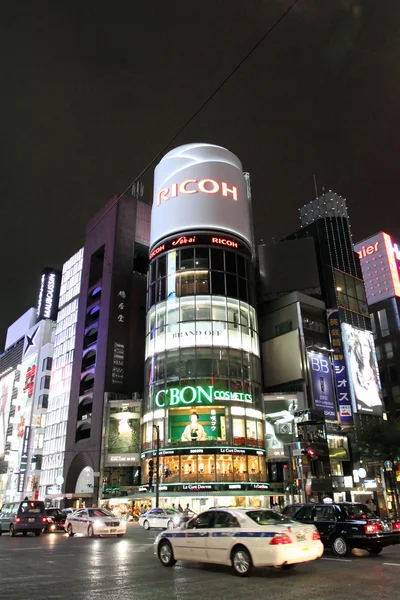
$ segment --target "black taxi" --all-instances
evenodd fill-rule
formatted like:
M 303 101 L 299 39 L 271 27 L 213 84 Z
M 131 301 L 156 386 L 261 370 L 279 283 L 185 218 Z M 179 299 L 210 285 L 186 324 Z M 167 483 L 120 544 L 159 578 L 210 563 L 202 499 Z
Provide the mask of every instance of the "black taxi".
M 331 548 L 336 555 L 342 557 L 350 554 L 353 548 L 365 549 L 372 554 L 379 554 L 385 546 L 400 544 L 400 522 L 392 522 L 381 519 L 371 512 L 368 507 L 361 503 L 343 503 L 331 503 L 294 504 L 286 506 L 281 512 L 286 516 L 298 521 L 315 525 L 319 532 L 324 545 Z

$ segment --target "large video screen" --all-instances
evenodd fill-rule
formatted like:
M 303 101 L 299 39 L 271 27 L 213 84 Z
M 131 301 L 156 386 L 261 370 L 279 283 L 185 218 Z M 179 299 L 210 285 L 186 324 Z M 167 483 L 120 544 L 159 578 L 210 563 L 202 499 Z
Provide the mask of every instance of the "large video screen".
M 108 453 L 108 455 L 129 455 L 139 453 L 140 449 L 140 414 L 137 412 L 133 412 L 131 407 L 111 407 L 109 417 Z
M 285 445 L 295 441 L 295 429 L 294 412 L 304 408 L 302 403 L 300 407 L 297 397 L 278 400 L 269 400 L 264 403 L 266 418 L 265 424 L 266 436 L 267 456 L 271 458 L 282 454 Z
M 382 415 L 382 410 L 381 386 L 373 336 L 371 332 L 365 330 L 361 330 L 345 323 L 342 325 L 344 349 L 351 380 L 351 391 L 353 408 L 354 412 L 365 414 Z
M 169 442 L 187 442 L 195 443 L 207 441 L 226 440 L 226 428 L 225 409 L 222 407 L 205 408 L 197 407 L 195 408 L 185 408 L 169 409 L 168 414 Z

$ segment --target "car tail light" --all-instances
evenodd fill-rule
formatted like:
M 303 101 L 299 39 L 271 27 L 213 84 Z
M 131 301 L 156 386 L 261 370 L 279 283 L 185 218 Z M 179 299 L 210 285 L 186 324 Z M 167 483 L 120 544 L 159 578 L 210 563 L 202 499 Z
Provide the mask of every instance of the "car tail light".
M 392 525 L 392 530 L 400 530 L 400 522 L 394 522 Z
M 381 530 L 382 530 L 382 525 L 379 523 L 370 523 L 365 526 L 366 533 L 376 533 Z
M 321 540 L 320 539 L 320 535 L 318 531 L 313 531 L 312 540 L 313 541 Z
M 46 523 L 47 522 L 47 518 L 45 517 L 43 517 L 42 520 L 42 522 Z
M 292 543 L 290 537 L 283 533 L 284 534 L 275 534 L 270 543 L 270 545 L 282 545 Z
M 16 524 L 17 523 L 21 522 L 21 518 L 20 517 L 16 517 L 15 522 L 16 520 Z

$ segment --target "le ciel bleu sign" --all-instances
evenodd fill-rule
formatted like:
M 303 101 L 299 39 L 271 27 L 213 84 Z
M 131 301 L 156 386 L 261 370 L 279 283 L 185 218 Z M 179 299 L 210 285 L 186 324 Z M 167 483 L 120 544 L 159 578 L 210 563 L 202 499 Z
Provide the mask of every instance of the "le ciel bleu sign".
M 216 402 L 227 400 L 232 401 L 252 402 L 252 395 L 244 393 L 234 392 L 223 390 L 215 390 L 213 385 L 205 388 L 201 386 L 186 386 L 182 388 L 171 388 L 167 390 L 160 390 L 155 396 L 155 404 L 158 408 L 181 406 L 206 405 L 213 404 Z

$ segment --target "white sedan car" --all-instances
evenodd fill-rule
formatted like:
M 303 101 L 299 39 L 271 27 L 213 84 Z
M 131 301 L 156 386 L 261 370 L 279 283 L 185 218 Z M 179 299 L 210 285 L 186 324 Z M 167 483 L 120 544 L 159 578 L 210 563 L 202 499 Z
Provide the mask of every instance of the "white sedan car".
M 295 564 L 316 560 L 322 556 L 324 548 L 317 530 L 313 525 L 303 525 L 273 511 L 264 509 L 214 509 L 205 512 L 192 519 L 178 531 L 167 531 L 159 534 L 155 541 L 155 552 L 164 566 L 173 566 L 177 560 L 187 560 L 199 562 L 220 564 L 232 566 L 235 572 L 241 576 L 247 576 L 252 566 L 257 567 L 280 567 L 285 569 L 292 568 Z
M 167 509 L 155 508 L 140 516 L 138 523 L 145 529 L 156 528 L 172 529 L 180 526 L 182 522 L 182 516 L 176 511 L 172 509 Z
M 81 509 L 67 516 L 65 524 L 65 529 L 71 538 L 76 534 L 84 534 L 90 537 L 96 537 L 102 535 L 115 535 L 122 538 L 126 532 L 126 522 L 116 518 L 112 512 L 107 509 L 100 508 L 89 508 Z

